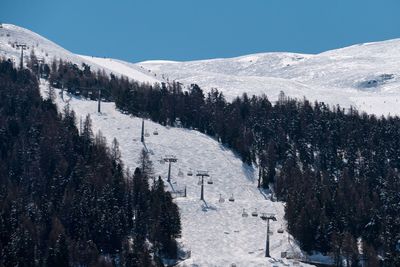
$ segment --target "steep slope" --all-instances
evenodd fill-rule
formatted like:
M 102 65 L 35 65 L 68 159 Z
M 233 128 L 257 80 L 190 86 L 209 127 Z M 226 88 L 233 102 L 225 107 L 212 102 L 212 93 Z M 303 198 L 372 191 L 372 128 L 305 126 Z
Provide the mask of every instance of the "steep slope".
M 239 158 L 229 150 L 221 146 L 218 142 L 207 136 L 196 131 L 179 128 L 168 128 L 149 121 L 145 121 L 145 128 L 149 135 L 145 139 L 146 146 L 157 171 L 156 176 L 160 175 L 165 180 L 167 188 L 172 192 L 183 191 L 186 186 L 187 197 L 177 197 L 176 201 L 180 208 L 182 220 L 182 242 L 187 250 L 191 250 L 191 257 L 182 263 L 181 266 L 229 266 L 234 263 L 238 266 L 282 266 L 273 259 L 265 258 L 266 223 L 260 219 L 261 212 L 274 213 L 279 221 L 271 223 L 271 256 L 278 259 L 283 251 L 300 254 L 300 250 L 287 233 L 276 233 L 279 228 L 285 228 L 283 203 L 270 201 L 267 195 L 257 189 L 256 182 L 257 171 L 251 167 L 243 164 Z M 94 132 L 100 130 L 110 143 L 115 136 L 121 144 L 122 157 L 126 166 L 132 170 L 137 166 L 139 153 L 144 146 L 140 141 L 142 119 L 125 115 L 115 110 L 115 103 L 102 103 L 102 113 L 97 113 L 97 102 L 69 96 L 68 100 L 64 103 L 58 96 L 57 101 L 60 110 L 68 103 L 77 114 L 77 118 L 84 117 L 88 114 L 92 117 Z M 200 188 L 196 174 L 196 170 L 208 170 L 214 184 L 209 184 L 207 178 L 205 182 L 205 201 L 200 200 Z M 178 161 L 172 165 L 172 179 L 170 184 L 166 181 L 168 166 L 161 159 L 167 155 L 175 155 Z M 47 84 L 42 83 L 42 94 L 46 96 Z M 259 213 L 257 218 L 250 215 L 256 208 Z M 242 217 L 243 208 L 247 210 L 249 217 Z M 234 202 L 228 200 L 233 194 Z M 294 261 L 282 260 L 287 264 Z M 187 175 L 190 171 L 194 172 L 192 176 Z M 219 200 L 224 197 L 224 203 Z M 154 135 L 155 130 L 159 135 Z
M 43 37 L 29 30 L 10 24 L 2 24 L 0 31 L 0 57 L 11 58 L 14 62 L 19 63 L 21 52 L 15 45 L 17 43 L 22 44 L 26 44 L 28 48 L 24 53 L 25 60 L 29 57 L 31 50 L 34 50 L 36 56 L 43 58 L 46 63 L 51 63 L 55 59 L 60 59 L 74 63 L 80 66 L 84 63 L 91 66 L 92 70 L 103 70 L 107 73 L 113 73 L 119 76 L 123 75 L 129 78 L 142 82 L 155 83 L 160 81 L 153 76 L 146 74 L 145 71 L 140 71 L 140 67 L 132 66 L 127 68 L 124 63 L 117 60 L 79 56 L 65 49 Z

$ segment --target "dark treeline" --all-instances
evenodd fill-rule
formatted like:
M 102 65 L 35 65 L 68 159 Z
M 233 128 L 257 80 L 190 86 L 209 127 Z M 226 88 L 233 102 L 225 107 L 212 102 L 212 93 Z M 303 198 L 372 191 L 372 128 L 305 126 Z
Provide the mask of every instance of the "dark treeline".
M 173 202 L 170 194 L 165 192 L 162 180 L 155 180 L 149 186 L 149 179 L 153 179 L 151 162 L 146 154 L 142 153 L 141 166 L 132 174 L 127 173 L 121 161 L 118 143 L 114 138 L 112 147 L 108 148 L 104 137 L 100 133 L 94 136 L 91 129 L 91 119 L 86 117 L 81 134 L 76 127 L 75 113 L 67 108 L 60 115 L 51 99 L 43 100 L 40 95 L 36 77 L 28 69 L 16 70 L 10 61 L 0 61 L 0 266 L 162 266 L 160 258 L 175 258 L 177 253 L 175 238 L 180 235 L 180 219 L 177 206 Z
M 387 266 L 400 266 L 400 256 L 396 249 L 396 243 L 400 238 L 400 181 L 399 176 L 400 158 L 400 121 L 399 117 L 379 118 L 351 109 L 346 111 L 338 106 L 330 107 L 323 103 L 294 100 L 281 94 L 277 103 L 272 104 L 266 96 L 241 96 L 228 103 L 221 92 L 214 90 L 206 94 L 195 84 L 185 90 L 177 83 L 157 85 L 142 84 L 113 76 L 108 77 L 103 73 L 93 73 L 87 65 L 82 69 L 68 63 L 60 62 L 52 65 L 50 78 L 54 85 L 62 86 L 67 90 L 90 96 L 88 88 L 92 87 L 94 93 L 97 87 L 104 87 L 108 100 L 113 100 L 121 111 L 140 116 L 145 115 L 164 125 L 180 124 L 184 127 L 196 129 L 213 137 L 223 144 L 237 152 L 245 163 L 260 165 L 259 186 L 273 190 L 278 199 L 286 202 L 286 216 L 290 233 L 297 239 L 304 250 L 311 251 L 331 252 L 339 263 L 340 256 L 355 266 L 359 260 L 361 246 L 369 267 L 379 265 L 378 259 Z

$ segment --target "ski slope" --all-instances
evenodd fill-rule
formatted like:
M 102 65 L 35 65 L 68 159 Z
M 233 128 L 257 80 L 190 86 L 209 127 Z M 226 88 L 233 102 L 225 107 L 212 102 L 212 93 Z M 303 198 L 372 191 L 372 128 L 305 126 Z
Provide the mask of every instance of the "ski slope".
M 15 48 L 15 42 L 29 45 L 25 55 L 25 61 L 32 50 L 48 64 L 55 58 L 81 65 L 85 63 L 93 69 L 147 83 L 178 81 L 186 85 L 197 83 L 206 91 L 217 87 L 229 100 L 245 92 L 251 95 L 265 94 L 274 102 L 281 90 L 291 97 L 322 101 L 331 105 L 354 106 L 360 110 L 377 115 L 400 115 L 400 39 L 355 45 L 314 55 L 290 53 L 263 53 L 232 58 L 180 62 L 157 60 L 133 64 L 119 60 L 78 55 L 67 50 L 31 31 L 11 24 L 2 24 L 0 31 L 0 57 L 9 58 L 18 64 L 21 52 Z M 165 179 L 168 167 L 160 160 L 167 155 L 174 154 L 179 161 L 172 166 L 172 182 L 166 185 L 172 193 L 187 188 L 187 197 L 176 198 L 181 211 L 183 229 L 181 241 L 192 256 L 179 265 L 186 266 L 276 266 L 294 265 L 291 261 L 275 262 L 264 257 L 266 225 L 259 217 L 252 217 L 251 213 L 256 208 L 261 212 L 275 213 L 279 221 L 271 223 L 271 257 L 278 259 L 284 251 L 301 254 L 299 248 L 286 232 L 278 234 L 276 229 L 285 228 L 284 215 L 284 204 L 268 200 L 269 196 L 257 189 L 256 184 L 257 171 L 250 166 L 244 165 L 238 157 L 211 138 L 192 130 L 177 128 L 167 128 L 146 120 L 146 128 L 150 136 L 146 138 L 146 144 L 157 171 L 156 175 L 160 175 Z M 71 97 L 69 102 L 79 118 L 91 114 L 95 133 L 100 129 L 110 143 L 115 136 L 119 140 L 125 165 L 132 170 L 136 167 L 139 153 L 144 145 L 140 142 L 141 120 L 118 112 L 113 103 L 103 103 L 101 115 L 97 113 L 97 102 Z M 214 183 L 205 183 L 205 201 L 199 201 L 200 189 L 196 176 L 187 176 L 188 170 L 208 170 Z M 57 97 L 57 103 L 61 111 L 66 102 Z M 249 213 L 249 217 L 242 217 L 243 208 Z M 42 84 L 43 94 L 48 85 Z M 155 128 L 160 135 L 152 135 Z M 233 195 L 235 202 L 227 201 Z M 220 196 L 226 201 L 220 202 Z
M 256 178 L 257 171 L 250 166 L 246 165 L 233 153 L 211 138 L 196 131 L 180 128 L 168 128 L 146 120 L 145 129 L 150 135 L 144 139 L 157 175 L 161 175 L 165 182 L 168 190 L 174 192 L 187 188 L 187 197 L 179 197 L 175 200 L 180 209 L 182 221 L 182 236 L 181 240 L 186 250 L 191 250 L 191 257 L 179 264 L 182 266 L 230 266 L 234 264 L 238 266 L 287 266 L 292 265 L 293 261 L 285 260 L 279 261 L 282 251 L 301 253 L 298 247 L 293 240 L 289 243 L 288 235 L 286 231 L 282 234 L 276 233 L 279 228 L 285 228 L 283 203 L 270 201 L 268 195 L 258 190 Z M 118 139 L 124 164 L 132 171 L 138 166 L 138 155 L 144 146 L 140 141 L 142 119 L 123 114 L 116 110 L 114 103 L 102 103 L 102 112 L 97 114 L 97 102 L 70 96 L 65 96 L 63 102 L 57 89 L 58 95 L 56 102 L 60 111 L 68 103 L 76 113 L 78 120 L 90 114 L 92 120 L 94 133 L 101 131 L 110 144 L 114 137 Z M 270 224 L 272 234 L 270 248 L 272 258 L 265 258 L 266 223 L 258 217 L 252 217 L 251 213 L 256 207 L 259 212 L 266 212 L 275 214 L 278 220 Z M 213 183 L 209 185 L 205 179 L 205 201 L 200 201 L 200 188 L 196 174 L 197 170 L 208 170 Z M 178 161 L 172 165 L 172 175 L 171 183 L 167 183 L 166 178 L 168 170 L 168 165 L 160 160 L 167 155 L 175 155 Z M 47 96 L 48 85 L 42 81 L 41 89 L 42 95 Z M 248 218 L 242 217 L 242 209 L 246 209 L 249 214 Z M 187 176 L 189 170 L 193 171 L 193 176 Z M 234 202 L 228 200 L 233 194 Z M 220 203 L 220 195 L 225 201 Z M 158 131 L 158 135 L 153 135 L 154 131 Z

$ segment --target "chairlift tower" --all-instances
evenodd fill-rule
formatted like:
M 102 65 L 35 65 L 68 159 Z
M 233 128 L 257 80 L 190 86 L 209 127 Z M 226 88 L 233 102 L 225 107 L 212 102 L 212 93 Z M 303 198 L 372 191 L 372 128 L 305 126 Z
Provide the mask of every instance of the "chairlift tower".
M 100 113 L 101 113 L 101 91 L 106 89 L 102 87 L 98 87 L 98 101 L 97 112 Z M 79 87 L 79 89 L 83 90 L 93 90 L 93 91 L 96 89 L 89 87 Z M 88 91 L 90 92 L 92 91 Z
M 141 142 L 144 143 L 144 118 L 142 118 L 142 125 L 141 138 Z
M 269 235 L 270 237 L 269 224 L 270 220 L 274 221 L 278 221 L 277 220 L 274 214 L 262 214 L 260 218 L 265 221 L 267 221 L 267 233 L 266 242 L 265 257 L 270 257 L 269 246 Z
M 23 68 L 23 51 L 27 49 L 27 45 L 22 43 L 18 43 L 17 42 L 16 47 L 21 49 L 20 67 L 21 71 Z
M 98 113 L 101 113 L 101 89 L 99 86 L 98 91 Z
M 204 177 L 209 177 L 208 171 L 197 171 L 197 172 L 196 176 L 201 177 L 201 189 L 200 200 L 204 200 Z
M 164 157 L 164 161 L 169 163 L 168 174 L 168 176 L 167 181 L 170 182 L 171 170 L 171 163 L 173 163 L 177 162 L 177 158 L 175 156 L 171 155 L 168 155 Z
M 141 141 L 144 145 L 145 139 L 145 137 L 148 137 L 149 135 L 146 130 L 146 133 L 145 130 L 144 119 L 149 117 L 149 114 L 146 112 L 139 112 L 138 116 L 142 117 L 142 122 L 141 137 Z M 156 134 L 152 133 L 155 135 L 158 135 L 158 131 L 157 133 L 155 130 Z

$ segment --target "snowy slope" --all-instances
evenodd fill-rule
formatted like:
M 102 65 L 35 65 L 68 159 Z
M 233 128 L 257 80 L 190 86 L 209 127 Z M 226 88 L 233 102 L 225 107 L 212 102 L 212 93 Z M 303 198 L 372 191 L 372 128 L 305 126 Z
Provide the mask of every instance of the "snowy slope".
M 166 181 L 167 189 L 171 191 L 187 188 L 187 197 L 182 197 L 175 199 L 181 211 L 183 232 L 181 241 L 187 249 L 191 250 L 191 257 L 179 266 L 230 266 L 234 263 L 238 266 L 285 266 L 281 263 L 264 257 L 266 232 L 266 223 L 258 217 L 252 217 L 250 213 L 255 210 L 277 214 L 278 222 L 271 222 L 271 256 L 279 260 L 282 251 L 300 252 L 294 241 L 288 242 L 289 238 L 286 231 L 282 234 L 277 233 L 277 229 L 285 227 L 283 203 L 270 201 L 256 186 L 256 175 L 257 171 L 246 165 L 230 151 L 211 138 L 196 131 L 179 128 L 167 128 L 150 121 L 145 121 L 145 127 L 150 136 L 146 138 L 146 145 L 157 171 L 156 175 L 161 175 L 165 180 L 169 166 L 160 162 L 161 158 L 167 155 L 175 155 L 178 161 L 172 165 L 172 181 L 169 185 Z M 65 97 L 79 118 L 90 114 L 93 121 L 94 132 L 100 130 L 110 143 L 115 136 L 121 145 L 122 157 L 126 166 L 133 170 L 138 164 L 138 155 L 144 145 L 140 142 L 141 126 L 141 119 L 123 114 L 115 110 L 115 103 L 102 103 L 102 114 L 97 113 L 97 102 L 71 97 Z M 214 183 L 212 184 L 205 183 L 205 202 L 200 200 L 200 188 L 196 175 L 196 170 L 208 170 Z M 65 104 L 58 96 L 57 101 L 60 111 Z M 47 85 L 41 84 L 42 94 L 46 96 Z M 250 215 L 246 218 L 242 217 L 243 207 Z M 227 201 L 232 194 L 236 198 L 234 202 Z M 186 175 L 189 170 L 194 172 L 193 176 Z M 285 264 L 293 264 L 293 261 L 284 260 Z M 225 200 L 222 204 L 219 200 L 221 195 Z M 156 129 L 160 135 L 152 135 Z M 183 175 L 178 175 L 180 169 Z
M 125 76 L 143 82 L 165 82 L 176 80 L 186 85 L 196 83 L 206 90 L 217 88 L 223 91 L 227 98 L 231 99 L 246 92 L 250 95 L 266 94 L 273 101 L 277 99 L 280 91 L 284 91 L 288 96 L 302 99 L 304 96 L 311 100 L 323 101 L 331 105 L 339 104 L 345 107 L 352 105 L 363 111 L 379 115 L 400 115 L 400 109 L 398 102 L 400 98 L 400 39 L 372 43 L 360 44 L 344 48 L 329 51 L 315 55 L 309 55 L 293 53 L 264 53 L 249 55 L 233 58 L 228 58 L 180 62 L 160 60 L 142 62 L 134 64 L 114 59 L 75 55 L 52 42 L 26 29 L 5 23 L 0 30 L 0 56 L 11 57 L 18 63 L 20 52 L 10 45 L 15 42 L 25 43 L 48 62 L 55 58 L 71 61 L 79 65 L 85 63 L 91 66 L 93 70 L 103 69 L 108 73 Z
M 130 64 L 128 63 L 121 62 L 117 60 L 100 58 L 88 57 L 77 55 L 63 48 L 43 37 L 29 30 L 10 24 L 2 24 L 0 31 L 0 57 L 10 58 L 19 64 L 21 51 L 14 47 L 13 46 L 14 43 L 22 43 L 27 45 L 29 49 L 24 52 L 24 57 L 27 59 L 30 54 L 30 52 L 33 48 L 35 55 L 44 59 L 46 63 L 51 63 L 55 59 L 63 59 L 61 60 L 72 62 L 80 66 L 84 63 L 91 66 L 92 70 L 103 70 L 107 73 L 112 73 L 119 76 L 123 75 L 129 78 L 137 80 L 141 82 L 155 83 L 160 81 L 153 75 L 149 75 L 139 67 L 135 66 L 126 66 Z
M 111 70 L 115 73 L 125 76 L 132 79 L 153 84 L 159 82 L 160 80 L 156 78 L 156 74 L 148 74 L 144 72 L 148 72 L 137 66 L 131 63 L 115 59 L 94 57 L 79 55 L 86 63 L 91 62 L 89 63 L 94 64 L 103 68 Z
M 185 84 L 197 83 L 203 88 L 210 89 L 214 87 L 223 91 L 227 98 L 231 99 L 246 92 L 250 95 L 264 93 L 272 100 L 276 100 L 281 90 L 291 97 L 301 98 L 305 95 L 308 99 L 323 101 L 332 105 L 339 104 L 346 107 L 353 105 L 361 110 L 379 115 L 400 114 L 400 108 L 397 102 L 400 97 L 400 39 L 357 45 L 326 52 L 316 55 L 309 55 L 289 53 L 264 53 L 224 59 L 216 59 L 182 62 L 144 61 L 136 64 L 160 75 L 163 75 L 171 80 L 177 80 Z

